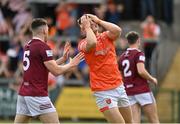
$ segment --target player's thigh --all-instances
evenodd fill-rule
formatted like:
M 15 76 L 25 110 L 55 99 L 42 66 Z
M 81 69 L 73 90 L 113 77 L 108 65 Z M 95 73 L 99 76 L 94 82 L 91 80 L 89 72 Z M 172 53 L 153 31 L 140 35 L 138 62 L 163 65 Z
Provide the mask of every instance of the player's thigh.
M 118 87 L 117 91 L 119 94 L 118 100 L 118 104 L 119 110 L 123 117 L 126 123 L 132 123 L 133 119 L 132 118 L 132 113 L 130 105 L 129 99 L 126 93 L 124 86 L 122 85 L 123 86 Z
M 120 107 L 119 110 L 123 117 L 126 123 L 133 123 L 133 120 L 131 108 L 130 106 L 126 107 Z
M 119 96 L 118 92 L 114 89 L 110 90 L 104 91 L 101 91 L 95 92 L 94 95 L 96 99 L 96 103 L 99 109 L 103 114 L 108 122 L 115 123 L 120 122 L 118 123 L 123 123 L 124 121 L 124 120 L 120 112 L 119 113 L 118 104 L 118 96 Z
M 49 113 L 56 112 L 56 110 L 49 97 L 34 97 L 26 96 L 25 99 L 30 112 L 32 116 L 37 116 Z
M 52 113 L 48 113 L 40 115 L 39 118 L 41 121 L 41 122 L 51 124 L 59 124 L 59 120 L 57 112 L 50 112 Z
M 103 114 L 109 123 L 125 123 L 125 121 L 122 116 L 120 112 L 119 111 L 118 107 L 113 107 L 115 108 L 111 108 L 103 112 Z
M 103 98 L 99 97 L 97 98 L 96 99 L 96 103 L 99 109 L 103 114 L 106 119 L 109 123 L 123 123 L 125 122 L 118 108 L 117 101 L 112 98 Z
M 132 105 L 131 106 L 133 118 L 133 122 L 136 123 L 140 123 L 141 119 L 141 106 L 137 103 L 136 103 Z
M 30 121 L 31 117 L 30 116 L 17 114 L 15 117 L 14 124 L 24 123 L 28 123 Z
M 16 114 L 15 118 L 14 123 L 25 123 L 29 122 L 29 121 L 31 117 L 31 115 L 25 100 L 23 96 L 18 95 L 16 109 Z
M 147 105 L 153 103 L 155 103 L 156 102 L 154 97 L 152 93 L 153 92 L 146 92 L 148 93 L 143 93 L 135 95 L 134 96 L 135 99 L 137 103 L 138 103 L 142 106 Z
M 144 112 L 148 118 L 149 122 L 154 123 L 159 123 L 158 115 L 157 112 L 157 108 L 156 103 L 153 103 L 145 105 L 142 107 Z
M 157 111 L 156 102 L 154 97 L 152 93 L 153 92 L 146 92 L 148 93 L 144 93 L 136 95 L 135 96 L 138 102 L 141 106 L 143 109 L 143 110 L 148 118 L 150 122 L 155 123 L 153 122 L 157 123 L 159 122 L 158 115 L 157 116 Z

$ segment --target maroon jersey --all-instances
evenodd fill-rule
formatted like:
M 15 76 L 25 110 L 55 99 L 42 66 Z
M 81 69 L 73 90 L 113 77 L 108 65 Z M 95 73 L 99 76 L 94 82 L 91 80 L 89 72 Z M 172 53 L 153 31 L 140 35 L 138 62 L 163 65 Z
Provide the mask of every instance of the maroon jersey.
M 128 95 L 134 95 L 142 93 L 149 92 L 150 90 L 147 80 L 143 78 L 138 74 L 137 67 L 137 63 L 143 63 L 145 62 L 145 58 L 144 53 L 137 49 L 133 48 L 129 48 L 120 56 L 119 65 L 119 69 L 121 70 L 123 77 L 123 79 L 125 87 L 127 94 Z
M 48 96 L 48 69 L 45 67 L 44 62 L 47 61 L 52 60 L 53 55 L 52 51 L 46 43 L 37 38 L 34 38 L 26 44 L 24 50 L 23 65 L 24 73 L 23 77 L 23 81 L 20 88 L 19 93 L 19 95 L 26 96 Z

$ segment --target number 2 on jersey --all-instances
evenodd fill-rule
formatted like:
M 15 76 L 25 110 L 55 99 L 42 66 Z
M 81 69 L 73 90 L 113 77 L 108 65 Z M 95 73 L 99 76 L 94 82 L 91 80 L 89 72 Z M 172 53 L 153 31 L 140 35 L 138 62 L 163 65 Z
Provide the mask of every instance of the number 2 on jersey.
M 23 60 L 23 67 L 24 71 L 27 71 L 30 65 L 30 61 L 28 57 L 29 57 L 30 53 L 30 51 L 28 50 L 26 51 L 24 51 Z M 25 61 L 25 65 L 24 63 Z
M 123 74 L 124 72 L 124 77 L 130 77 L 132 75 L 132 71 L 130 69 L 129 71 L 130 65 L 130 64 L 129 60 L 123 60 L 122 63 L 123 68 L 124 66 Z

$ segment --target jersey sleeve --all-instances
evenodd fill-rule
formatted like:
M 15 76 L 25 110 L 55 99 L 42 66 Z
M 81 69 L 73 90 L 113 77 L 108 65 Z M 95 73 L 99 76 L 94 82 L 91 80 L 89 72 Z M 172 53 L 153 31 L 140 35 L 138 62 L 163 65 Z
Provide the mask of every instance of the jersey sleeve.
M 86 40 L 81 40 L 78 45 L 78 50 L 81 52 L 86 52 L 86 48 L 87 42 Z
M 143 52 L 139 52 L 136 56 L 135 62 L 137 63 L 135 64 L 140 63 L 145 63 L 145 56 Z
M 45 44 L 43 44 L 40 48 L 40 55 L 43 61 L 46 61 L 53 60 L 53 52 L 49 46 Z

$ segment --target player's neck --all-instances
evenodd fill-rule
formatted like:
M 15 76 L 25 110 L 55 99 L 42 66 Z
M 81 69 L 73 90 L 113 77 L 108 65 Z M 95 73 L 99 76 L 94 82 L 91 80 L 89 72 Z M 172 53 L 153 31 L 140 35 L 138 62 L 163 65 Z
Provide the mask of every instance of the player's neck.
M 135 49 L 139 49 L 139 48 L 136 44 L 134 45 L 130 45 L 129 48 Z
M 97 30 L 96 32 L 94 32 L 96 36 L 100 34 L 99 33 Z
M 40 35 L 33 35 L 33 39 L 39 39 L 44 42 L 46 42 L 44 40 L 44 36 Z

